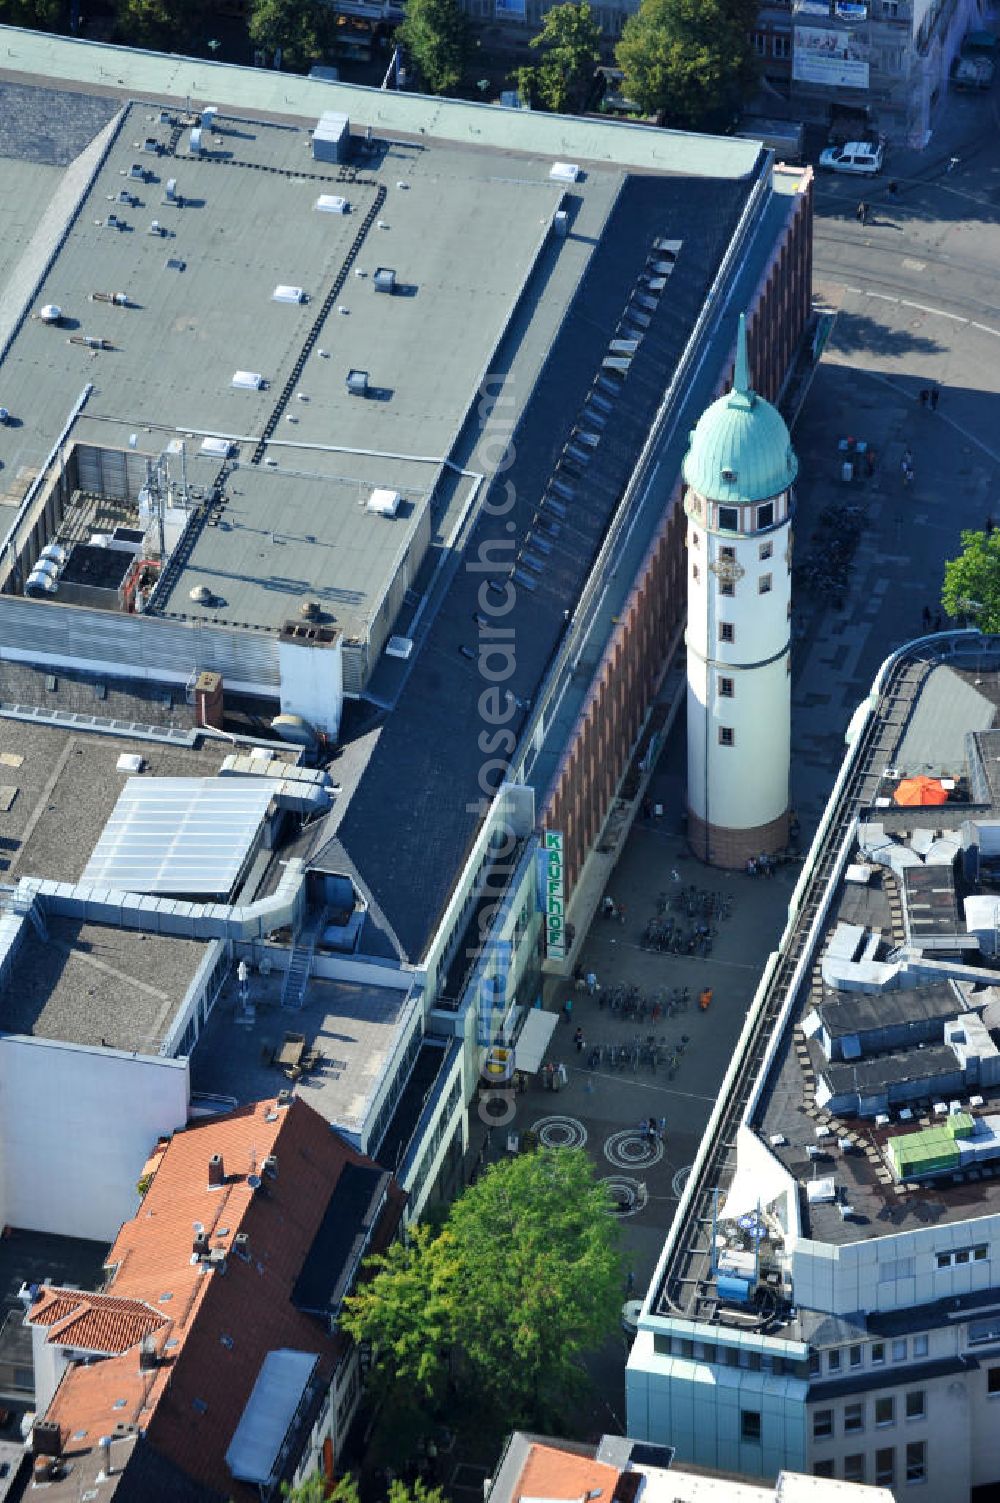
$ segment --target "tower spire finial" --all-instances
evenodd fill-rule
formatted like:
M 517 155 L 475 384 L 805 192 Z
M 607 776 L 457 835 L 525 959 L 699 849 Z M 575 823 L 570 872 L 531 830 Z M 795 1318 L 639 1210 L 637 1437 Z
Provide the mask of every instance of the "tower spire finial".
M 742 312 L 739 317 L 735 365 L 733 383 L 733 391 L 748 397 L 751 393 L 747 345 L 746 316 Z

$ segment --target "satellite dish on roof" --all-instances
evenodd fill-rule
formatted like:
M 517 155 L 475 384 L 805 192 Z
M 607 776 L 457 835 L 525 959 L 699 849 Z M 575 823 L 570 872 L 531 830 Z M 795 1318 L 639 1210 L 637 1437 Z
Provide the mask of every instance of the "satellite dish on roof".
M 189 597 L 193 602 L 201 604 L 210 604 L 213 598 L 212 593 L 206 585 L 202 584 L 192 588 L 189 593 Z
M 251 1191 L 255 1192 L 261 1187 L 262 1181 L 261 1177 L 256 1174 L 249 1174 L 247 1177 L 247 1184 Z

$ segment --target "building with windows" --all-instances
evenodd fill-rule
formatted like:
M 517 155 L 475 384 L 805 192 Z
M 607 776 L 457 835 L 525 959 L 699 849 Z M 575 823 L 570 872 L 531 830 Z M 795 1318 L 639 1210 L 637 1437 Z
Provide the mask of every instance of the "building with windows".
M 901 1498 L 911 1486 L 936 1503 L 992 1498 L 1000 1479 L 995 1405 L 1000 1389 L 1000 1053 L 998 1049 L 996 832 L 1000 825 L 995 643 L 958 633 L 917 641 L 888 659 L 849 728 L 850 747 L 793 898 L 780 950 L 770 959 L 650 1288 L 628 1364 L 628 1433 L 676 1447 L 679 1459 L 773 1478 L 782 1467 L 890 1488 Z
M 890 142 L 921 148 L 927 144 L 936 106 L 948 86 L 951 66 L 959 53 L 966 32 L 982 25 L 982 9 L 972 0 L 810 0 L 764 1 L 752 39 L 766 89 L 787 99 L 792 116 L 832 127 L 844 139 L 855 139 L 866 131 L 882 132 Z
M 269 1500 L 318 1470 L 329 1478 L 361 1396 L 358 1349 L 337 1329 L 338 1312 L 364 1257 L 387 1247 L 399 1224 L 403 1197 L 389 1174 L 348 1148 L 306 1104 L 285 1095 L 180 1132 L 162 1145 L 143 1177 L 144 1193 L 139 1212 L 122 1226 L 108 1255 L 106 1287 L 95 1293 L 46 1284 L 24 1287 L 25 1321 L 32 1332 L 37 1414 L 30 1438 L 34 1479 L 51 1499 L 140 1499 L 150 1503 Z
M 788 780 L 791 727 L 791 530 L 797 462 L 785 423 L 775 408 L 757 396 L 750 384 L 745 319 L 740 319 L 732 389 L 708 408 L 695 427 L 683 468 L 688 522 L 687 725 L 688 750 L 687 833 L 692 850 L 707 863 L 741 869 L 748 860 L 783 849 L 788 840 Z
M 543 966 L 570 967 L 578 880 L 651 737 L 656 693 L 679 648 L 686 605 L 680 466 L 693 422 L 730 379 L 739 310 L 748 309 L 748 352 L 756 391 L 777 398 L 811 312 L 811 172 L 780 170 L 757 144 L 430 99 L 16 32 L 1 83 L 0 189 L 19 209 L 0 230 L 0 387 L 13 421 L 0 428 L 0 722 L 50 732 L 56 774 L 70 787 L 77 755 L 100 767 L 104 803 L 70 864 L 55 838 L 30 871 L 16 866 L 40 789 L 12 837 L 12 922 L 26 944 L 39 925 L 128 933 L 130 947 L 188 940 L 197 976 L 171 978 L 161 1020 L 149 997 L 149 1049 L 169 1055 L 180 1095 L 225 1106 L 266 1095 L 274 1066 L 356 1146 L 398 1173 L 411 1215 L 456 1188 L 485 1052 L 529 1029 Z M 132 744 L 223 748 L 224 776 L 284 783 L 280 838 L 269 840 L 271 800 L 249 794 L 242 836 L 211 892 L 116 858 L 115 830 L 131 830 L 116 758 Z M 283 1033 L 302 1034 L 311 1068 L 282 1060 Z M 539 859 L 547 845 L 563 853 L 551 890 L 543 886 Z M 73 1043 L 100 1051 L 126 1032 L 119 1025 Z

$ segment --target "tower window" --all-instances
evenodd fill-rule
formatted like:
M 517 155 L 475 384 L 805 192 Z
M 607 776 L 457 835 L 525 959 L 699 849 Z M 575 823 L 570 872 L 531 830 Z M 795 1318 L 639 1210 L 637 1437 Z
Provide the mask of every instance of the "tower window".
M 772 576 L 769 572 L 760 576 L 758 582 L 758 593 L 763 594 L 772 591 Z
M 698 532 L 692 531 L 690 541 L 691 546 L 695 548 L 700 547 L 700 540 Z
M 732 747 L 735 743 L 734 731 L 732 727 L 719 726 L 719 744 L 725 747 Z
M 737 476 L 735 471 L 730 467 L 723 467 L 721 470 L 721 477 L 723 481 L 730 484 L 735 483 Z
M 773 556 L 773 542 L 770 541 L 759 544 L 759 557 L 761 561 L 767 560 Z
M 735 628 L 733 623 L 729 622 L 719 622 L 719 640 L 728 643 L 733 643 L 735 640 Z
M 719 680 L 719 693 L 720 697 L 734 698 L 734 678 L 722 676 Z
M 719 584 L 719 592 L 721 596 L 732 597 L 735 595 L 735 582 L 729 579 L 722 579 Z
M 757 528 L 764 528 L 772 526 L 774 522 L 774 502 L 769 502 L 762 505 L 757 508 Z
M 739 524 L 739 511 L 737 507 L 719 506 L 719 527 L 724 530 L 734 531 L 738 530 Z
M 698 582 L 700 578 L 700 572 L 697 564 L 692 564 L 692 577 L 695 582 Z
M 736 550 L 734 546 L 730 545 L 722 545 L 719 550 L 719 554 L 720 558 L 728 560 L 735 561 L 736 555 Z

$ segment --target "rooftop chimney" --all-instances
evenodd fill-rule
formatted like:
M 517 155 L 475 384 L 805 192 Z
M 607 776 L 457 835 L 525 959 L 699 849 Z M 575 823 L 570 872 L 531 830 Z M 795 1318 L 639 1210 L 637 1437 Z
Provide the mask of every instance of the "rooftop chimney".
M 208 1188 L 220 1188 L 224 1183 L 225 1177 L 223 1159 L 221 1154 L 216 1153 L 210 1157 L 208 1165 Z
M 58 1457 L 61 1452 L 61 1435 L 60 1426 L 57 1422 L 45 1420 L 36 1420 L 32 1429 L 32 1451 L 35 1456 Z

